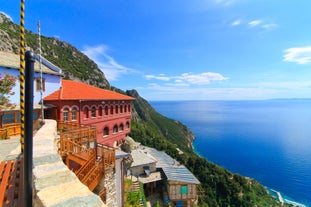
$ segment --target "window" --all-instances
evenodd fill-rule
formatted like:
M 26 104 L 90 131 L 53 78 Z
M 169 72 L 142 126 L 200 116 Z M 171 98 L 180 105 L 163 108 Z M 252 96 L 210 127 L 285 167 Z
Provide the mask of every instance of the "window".
M 181 192 L 180 192 L 183 196 L 183 194 L 187 194 L 188 192 L 188 190 L 187 185 L 182 185 L 181 188 Z
M 105 106 L 105 115 L 108 115 L 108 106 Z
M 7 114 L 3 114 L 2 120 L 2 124 L 7 124 L 14 123 L 15 122 L 14 117 L 14 113 L 5 113 Z
M 113 129 L 113 133 L 117 133 L 118 131 L 118 126 L 116 124 Z
M 126 122 L 126 129 L 129 129 L 130 125 L 129 122 Z
M 40 79 L 41 80 L 40 78 L 37 78 L 35 79 L 36 83 L 36 91 L 40 91 L 40 90 L 41 86 L 40 88 L 41 83 Z M 42 91 L 44 92 L 45 90 L 45 80 L 46 79 L 42 78 Z
M 128 106 L 128 112 L 132 111 L 131 110 L 131 106 L 129 104 Z
M 125 114 L 127 111 L 127 106 L 125 104 L 124 109 Z
M 102 116 L 102 106 L 99 106 L 98 113 L 99 116 Z
M 122 124 L 120 124 L 119 129 L 119 131 L 123 131 L 124 127 L 124 125 Z
M 86 106 L 84 109 L 84 118 L 89 118 L 89 110 Z
M 108 136 L 109 134 L 109 128 L 107 127 L 105 127 L 103 131 L 103 136 Z
M 114 110 L 112 105 L 110 109 L 110 113 L 112 116 L 114 112 L 112 111 Z
M 65 122 L 69 121 L 69 112 L 68 108 L 65 108 L 63 111 L 63 121 Z
M 91 109 L 91 116 L 92 118 L 96 117 L 96 108 L 94 105 Z
M 123 106 L 120 106 L 120 113 L 123 113 Z
M 74 121 L 78 120 L 77 119 L 77 109 L 75 108 L 73 108 L 71 112 L 73 122 Z
M 118 114 L 118 108 L 120 107 L 116 106 L 115 109 L 115 113 Z

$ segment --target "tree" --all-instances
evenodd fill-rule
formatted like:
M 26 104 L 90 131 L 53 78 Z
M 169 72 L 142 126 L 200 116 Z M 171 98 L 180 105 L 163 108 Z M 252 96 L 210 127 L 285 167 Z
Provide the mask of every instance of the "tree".
M 0 73 L 0 111 L 4 109 L 10 109 L 15 107 L 15 104 L 12 104 L 9 99 L 10 96 L 14 95 L 14 93 L 12 90 L 12 89 L 16 84 L 16 78 L 6 73 L 5 73 L 3 78 Z

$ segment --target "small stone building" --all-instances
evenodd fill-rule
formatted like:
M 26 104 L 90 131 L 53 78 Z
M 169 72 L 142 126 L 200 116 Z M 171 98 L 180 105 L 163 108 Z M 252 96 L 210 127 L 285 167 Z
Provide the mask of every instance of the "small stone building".
M 162 191 L 163 195 L 162 195 L 164 203 L 171 203 L 177 207 L 191 207 L 195 206 L 198 200 L 198 186 L 200 183 L 194 175 L 184 166 L 168 155 L 164 152 L 156 150 L 157 149 L 142 146 L 134 150 L 133 149 L 131 153 L 133 160 L 133 162 L 130 169 L 132 176 L 136 176 L 144 185 L 145 190 L 147 190 L 147 194 L 151 194 L 159 189 L 160 186 L 164 190 Z

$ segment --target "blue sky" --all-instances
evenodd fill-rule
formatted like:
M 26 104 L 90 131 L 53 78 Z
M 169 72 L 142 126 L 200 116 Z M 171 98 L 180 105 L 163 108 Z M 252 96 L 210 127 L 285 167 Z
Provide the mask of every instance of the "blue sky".
M 36 32 L 38 19 L 41 23 L 41 33 L 46 36 L 55 37 L 61 40 L 69 42 L 94 60 L 104 72 L 107 78 L 112 85 L 124 90 L 135 89 L 147 100 L 227 100 L 285 98 L 311 98 L 311 28 L 309 24 L 311 20 L 311 1 L 307 0 L 294 1 L 274 0 L 163 0 L 91 0 L 87 1 L 77 0 L 26 0 L 25 11 L 25 28 Z M 19 24 L 19 15 L 20 1 L 0 0 L 0 11 L 8 15 L 15 23 Z

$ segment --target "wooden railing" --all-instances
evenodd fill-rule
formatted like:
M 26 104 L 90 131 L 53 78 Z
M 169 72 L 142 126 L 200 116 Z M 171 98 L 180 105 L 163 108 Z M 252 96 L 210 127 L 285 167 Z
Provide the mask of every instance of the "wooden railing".
M 60 136 L 59 152 L 61 156 L 73 160 L 72 156 L 80 156 L 77 154 L 88 152 L 87 160 L 75 173 L 81 182 L 87 186 L 92 192 L 100 181 L 103 176 L 108 173 L 115 171 L 115 149 L 101 144 L 96 144 L 97 135 L 97 131 L 96 127 L 86 126 L 70 123 L 62 122 L 58 122 L 58 128 Z M 93 147 L 92 148 L 91 143 L 94 143 Z
M 93 191 L 100 181 L 103 175 L 103 173 L 98 162 L 97 161 L 90 170 L 80 181 L 87 186 L 92 191 Z
M 86 150 L 90 148 L 90 145 L 93 141 L 94 145 L 95 145 L 97 137 L 97 132 L 96 127 L 86 126 L 76 124 L 72 123 L 62 122 L 58 122 L 58 128 L 60 136 L 59 153 L 62 156 L 73 153 L 78 153 L 82 151 Z
M 93 153 L 90 153 L 90 155 L 88 161 L 81 167 L 77 170 L 76 169 L 75 173 L 80 180 L 82 180 L 94 166 L 94 164 L 96 161 L 96 153 L 95 149 L 90 151 Z
M 103 169 L 103 170 L 105 173 L 108 169 L 115 170 L 115 160 L 116 162 L 115 155 L 115 149 L 101 144 L 97 144 L 97 156 L 101 158 L 100 159 Z
M 3 139 L 9 139 L 10 137 L 20 135 L 20 123 L 16 123 L 14 124 L 6 125 L 1 128 L 0 129 L 0 138 Z

